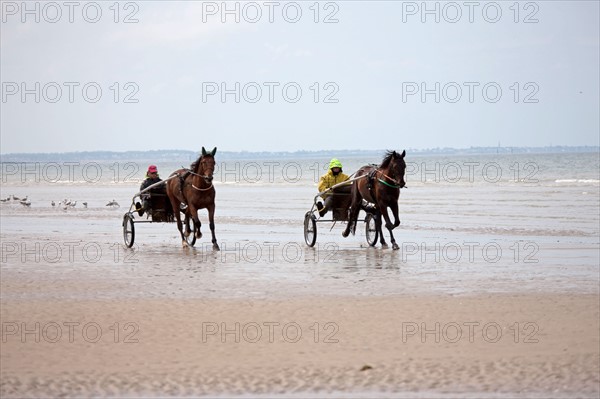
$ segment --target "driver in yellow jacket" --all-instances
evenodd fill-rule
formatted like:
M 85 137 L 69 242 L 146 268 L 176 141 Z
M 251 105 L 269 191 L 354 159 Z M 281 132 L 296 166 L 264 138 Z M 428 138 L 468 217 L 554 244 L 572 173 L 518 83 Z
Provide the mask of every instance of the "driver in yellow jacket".
M 322 176 L 321 176 L 318 187 L 319 192 L 322 192 L 333 186 L 349 179 L 349 176 L 343 173 L 342 168 L 342 163 L 337 158 L 333 158 L 330 162 L 328 172 Z M 324 205 L 321 201 L 317 202 L 317 208 L 321 217 L 323 217 L 332 206 L 333 196 L 331 192 L 329 192 L 321 196 L 324 200 Z

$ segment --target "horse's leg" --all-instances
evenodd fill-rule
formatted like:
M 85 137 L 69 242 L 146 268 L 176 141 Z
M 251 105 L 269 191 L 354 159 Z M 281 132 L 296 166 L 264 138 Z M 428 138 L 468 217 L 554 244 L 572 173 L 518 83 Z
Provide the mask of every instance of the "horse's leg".
M 189 213 L 186 210 L 185 215 L 184 221 L 185 225 L 185 234 L 184 232 L 185 237 L 189 237 L 191 231 L 189 223 L 190 217 Z
M 392 229 L 388 229 L 390 236 L 390 240 L 392 244 L 392 249 L 394 250 L 398 250 L 399 248 L 398 244 L 397 244 L 393 235 Z
M 344 238 L 348 237 L 348 236 L 353 229 L 354 224 L 355 225 L 360 209 L 359 205 L 359 201 L 356 201 L 354 197 L 351 205 L 349 213 L 348 222 L 346 228 L 342 234 Z
M 377 211 L 376 218 L 375 217 L 376 228 L 379 234 L 379 237 L 382 248 L 387 248 L 387 244 L 384 237 L 382 229 L 382 218 L 381 211 Z
M 348 222 L 346 228 L 342 234 L 344 238 L 348 237 L 353 228 L 353 226 L 356 222 L 358 215 L 360 211 L 360 204 L 362 198 L 358 186 L 358 182 L 356 182 L 351 191 L 352 200 L 351 203 L 348 216 Z
M 173 197 L 170 197 L 172 207 L 177 211 L 174 212 L 176 217 L 177 225 L 178 229 L 180 233 L 182 241 L 182 245 L 184 248 L 189 246 L 188 245 L 186 241 L 183 230 L 183 224 L 181 220 L 180 212 L 179 211 L 180 202 L 175 196 L 171 196 Z
M 399 212 L 398 202 L 394 202 L 388 207 L 390 207 L 392 214 L 394 217 L 394 221 L 393 228 L 397 227 L 400 225 Z
M 220 249 L 216 239 L 215 230 L 214 218 L 215 206 L 216 205 L 212 204 L 207 207 L 207 208 L 209 216 L 209 226 L 211 231 L 213 247 L 214 250 L 219 251 Z
M 198 214 L 198 210 L 192 202 L 188 203 L 188 210 L 187 210 L 191 216 L 194 222 L 194 233 L 197 239 L 201 239 L 202 235 L 201 231 L 200 230 L 201 225 Z
M 388 211 L 388 204 L 380 204 L 380 209 L 383 217 L 385 221 L 385 226 L 388 230 L 392 230 L 394 227 L 389 216 Z
M 386 223 L 386 228 L 388 229 L 390 236 L 390 240 L 392 244 L 392 249 L 398 251 L 399 247 L 396 242 L 392 231 L 395 226 L 391 223 L 388 212 L 387 207 L 380 207 L 384 219 Z
M 199 218 L 198 211 L 197 209 L 196 211 L 196 215 L 194 219 L 196 239 L 197 237 L 198 241 L 202 237 L 201 228 L 201 222 Z

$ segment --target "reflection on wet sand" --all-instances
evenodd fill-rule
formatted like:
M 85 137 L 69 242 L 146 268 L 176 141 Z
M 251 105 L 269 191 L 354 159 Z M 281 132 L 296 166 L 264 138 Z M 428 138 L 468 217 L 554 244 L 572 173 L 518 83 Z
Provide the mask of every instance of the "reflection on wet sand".
M 136 185 L 18 186 L 32 199 L 31 207 L 0 203 L 2 348 L 0 393 L 2 397 L 50 397 L 247 395 L 348 396 L 466 396 L 471 392 L 490 397 L 598 397 L 599 380 L 598 230 L 599 198 L 597 183 L 559 183 L 547 179 L 537 185 L 510 184 L 488 185 L 408 183 L 412 190 L 402 194 L 400 208 L 402 223 L 394 232 L 401 249 L 397 251 L 367 246 L 362 228 L 346 239 L 340 237 L 345 225 L 320 224 L 315 248 L 305 246 L 302 234 L 303 216 L 315 192 L 312 184 L 287 185 L 218 185 L 216 225 L 221 251 L 213 252 L 205 214 L 201 214 L 203 236 L 192 249 L 182 249 L 175 224 L 148 224 L 136 226 L 136 244 L 130 250 L 123 246 L 121 222 L 124 210 L 104 207 L 106 199 L 128 204 Z M 296 343 L 294 334 L 269 342 L 269 325 L 300 327 L 303 334 Z M 51 206 L 49 201 L 66 196 L 88 202 L 88 207 L 63 210 Z M 204 341 L 207 326 L 225 327 L 231 334 Z M 80 335 L 83 326 L 97 327 L 101 327 L 103 339 Z M 323 342 L 327 326 L 337 328 L 337 344 Z M 498 342 L 481 333 L 484 325 L 501 335 Z M 136 327 L 139 342 L 131 344 L 122 341 Z M 68 325 L 79 328 L 74 342 L 68 342 Z M 470 342 L 468 326 L 477 326 L 477 338 Z M 250 334 L 257 325 L 263 328 L 262 340 Z M 535 331 L 536 344 L 522 342 Z M 461 337 L 456 339 L 456 326 L 463 328 Z M 56 326 L 65 328 L 59 340 Z

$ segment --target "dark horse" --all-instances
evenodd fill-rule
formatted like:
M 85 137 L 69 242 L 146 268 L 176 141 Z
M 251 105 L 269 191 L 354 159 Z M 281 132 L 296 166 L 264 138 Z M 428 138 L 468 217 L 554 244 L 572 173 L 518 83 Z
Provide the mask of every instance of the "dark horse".
M 181 235 L 183 246 L 187 247 L 188 245 L 185 239 L 191 233 L 195 234 L 196 238 L 200 239 L 202 235 L 200 230 L 201 224 L 198 217 L 198 209 L 207 209 L 209 218 L 209 225 L 212 236 L 213 249 L 219 250 L 215 233 L 214 217 L 215 207 L 215 190 L 212 183 L 215 166 L 215 161 L 214 156 L 217 150 L 216 146 L 211 152 L 207 152 L 202 146 L 202 154 L 191 166 L 191 170 L 185 169 L 181 169 L 174 172 L 171 176 L 178 174 L 179 178 L 173 178 L 167 182 L 167 194 L 173 207 L 177 222 L 177 226 Z M 180 212 L 181 203 L 186 204 L 185 217 L 186 230 L 184 235 Z M 189 219 L 191 216 L 194 222 L 194 232 L 190 232 Z
M 383 247 L 387 246 L 381 230 L 382 223 L 381 216 L 385 219 L 385 225 L 389 232 L 393 250 L 399 249 L 392 232 L 394 228 L 400 225 L 398 213 L 398 201 L 401 188 L 405 187 L 404 177 L 406 166 L 404 159 L 406 152 L 399 154 L 395 151 L 388 151 L 385 156 L 380 166 L 369 165 L 361 167 L 356 173 L 354 177 L 367 176 L 355 181 L 352 186 L 352 201 L 349 212 L 349 220 L 346 228 L 342 235 L 346 238 L 351 231 L 354 232 L 363 199 L 370 203 L 375 204 L 375 214 L 376 228 L 379 233 L 380 241 Z M 388 207 L 390 208 L 394 217 L 393 225 L 388 214 Z

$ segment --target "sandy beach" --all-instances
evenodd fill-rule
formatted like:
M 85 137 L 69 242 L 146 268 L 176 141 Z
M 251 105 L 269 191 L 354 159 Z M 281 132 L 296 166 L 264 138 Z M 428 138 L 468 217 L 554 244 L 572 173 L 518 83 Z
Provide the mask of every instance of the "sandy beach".
M 314 194 L 314 182 L 218 185 L 217 235 L 222 251 L 212 251 L 204 212 L 201 216 L 204 236 L 193 249 L 183 249 L 174 224 L 139 224 L 133 249 L 123 246 L 121 220 L 136 185 L 95 184 L 7 184 L 11 193 L 28 193 L 34 205 L 2 204 L 1 303 L 0 395 L 7 397 L 375 397 L 597 398 L 600 393 L 598 261 L 598 182 L 585 177 L 553 181 L 542 176 L 539 183 L 525 185 L 517 182 L 431 183 L 412 180 L 400 199 L 402 224 L 395 232 L 401 250 L 367 247 L 361 224 L 355 237 L 341 238 L 343 226 L 321 223 L 316 247 L 308 248 L 302 240 L 302 219 Z M 48 205 L 68 191 L 71 198 L 89 201 L 89 208 L 57 209 Z M 119 209 L 103 206 L 113 198 L 124 205 Z M 267 207 L 263 199 L 279 206 Z
M 507 397 L 597 397 L 599 380 L 598 298 L 594 295 L 529 295 L 481 295 L 461 297 L 402 296 L 379 298 L 319 297 L 280 301 L 210 300 L 47 301 L 14 302 L 1 306 L 5 331 L 10 320 L 35 332 L 35 323 L 40 323 L 38 336 L 20 331 L 5 336 L 2 354 L 2 397 L 193 396 L 204 395 L 325 396 L 344 397 L 350 394 L 369 394 L 387 397 L 464 397 L 467 390 L 472 396 Z M 63 337 L 55 337 L 60 328 Z

